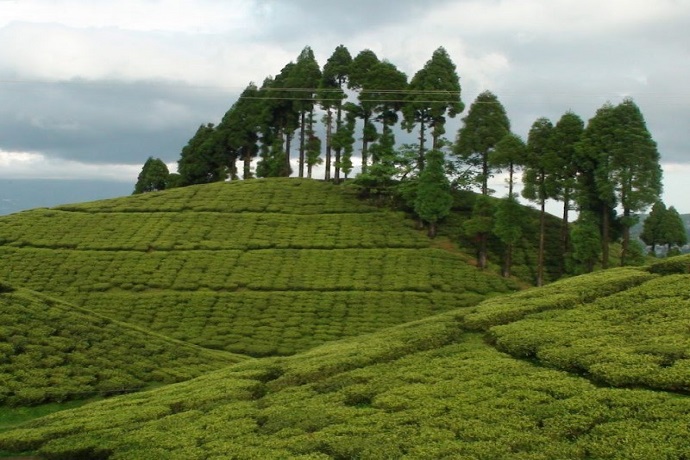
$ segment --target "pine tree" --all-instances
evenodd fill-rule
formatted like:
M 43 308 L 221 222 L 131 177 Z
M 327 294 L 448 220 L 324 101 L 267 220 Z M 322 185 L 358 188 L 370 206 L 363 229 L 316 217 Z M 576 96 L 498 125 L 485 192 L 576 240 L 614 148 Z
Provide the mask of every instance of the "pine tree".
M 157 158 L 149 157 L 143 166 L 138 178 L 133 194 L 138 194 L 155 191 L 165 190 L 168 186 L 168 182 L 170 173 L 165 163 L 161 160 Z
M 461 99 L 461 88 L 455 65 L 444 48 L 440 46 L 433 54 L 430 60 L 412 78 L 408 87 L 408 96 L 403 108 L 404 116 L 404 127 L 410 132 L 419 124 L 419 134 L 418 169 L 423 171 L 426 148 L 426 133 L 428 129 L 432 129 L 432 149 L 441 149 L 440 140 L 445 131 L 446 116 L 453 118 L 464 110 L 464 104 Z
M 188 143 L 182 150 L 178 165 L 178 171 L 180 175 L 180 184 L 184 186 L 196 184 L 201 184 L 225 180 L 228 176 L 230 159 L 225 156 L 225 152 L 219 147 L 219 141 L 213 123 L 201 125 Z
M 473 206 L 472 217 L 464 222 L 463 229 L 466 235 L 475 239 L 477 250 L 477 265 L 479 269 L 484 269 L 488 266 L 487 242 L 488 235 L 494 227 L 493 216 L 496 214 L 490 197 L 486 195 L 478 195 Z
M 536 120 L 533 124 L 528 135 L 527 153 L 523 178 L 524 187 L 522 193 L 525 198 L 538 203 L 540 207 L 539 244 L 538 252 L 536 285 L 541 287 L 544 283 L 545 229 L 545 201 L 554 195 L 553 190 L 548 189 L 551 182 L 548 178 L 554 169 L 554 156 L 551 144 L 553 126 L 550 120 L 542 117 Z
M 251 178 L 251 163 L 258 153 L 258 144 L 261 121 L 261 106 L 259 98 L 259 89 L 251 82 L 245 89 L 232 107 L 224 116 L 221 122 L 216 129 L 218 133 L 220 147 L 229 158 L 237 158 L 243 160 L 243 179 Z M 232 178 L 237 179 L 236 171 L 231 171 Z
M 316 91 L 322 77 L 321 71 L 311 48 L 307 46 L 302 51 L 298 57 L 293 69 L 289 74 L 287 84 L 292 89 L 294 104 L 295 108 L 299 114 L 300 137 L 298 171 L 298 177 L 304 177 L 304 174 L 308 136 L 307 131 L 311 131 L 313 137 L 313 112 L 317 94 Z
M 552 134 L 552 145 L 555 155 L 555 167 L 554 174 L 550 175 L 555 193 L 554 197 L 563 202 L 563 209 L 561 229 L 561 248 L 562 254 L 567 254 L 570 250 L 569 212 L 571 208 L 577 184 L 577 175 L 578 171 L 576 159 L 576 145 L 581 139 L 584 128 L 584 122 L 579 116 L 572 112 L 568 111 L 557 121 Z M 561 275 L 565 272 L 565 266 L 561 264 Z
M 616 201 L 615 188 L 615 182 L 612 177 L 611 160 L 613 152 L 616 148 L 616 110 L 609 102 L 596 111 L 594 118 L 590 119 L 582 135 L 581 141 L 576 145 L 576 161 L 579 171 L 578 198 L 580 212 L 588 211 L 597 216 L 601 234 L 600 240 L 602 245 L 602 268 L 608 268 L 609 262 L 609 244 L 611 240 L 611 223 L 615 216 Z
M 508 196 L 513 198 L 514 180 L 515 172 L 526 162 L 526 146 L 523 140 L 517 135 L 512 133 L 508 133 L 495 145 L 495 149 L 489 153 L 488 166 L 500 170 L 507 169 L 508 173 L 508 177 L 507 181 L 509 186 L 509 191 Z
M 362 120 L 361 172 L 367 173 L 369 158 L 369 144 L 377 139 L 377 131 L 375 126 L 372 121 L 374 110 L 377 104 L 371 97 L 371 91 L 375 84 L 374 75 L 376 68 L 380 65 L 380 61 L 374 52 L 370 50 L 364 50 L 355 57 L 352 62 L 348 87 L 359 91 L 359 104 L 350 103 L 346 104 L 346 110 Z
M 494 220 L 493 232 L 506 246 L 504 253 L 504 263 L 502 273 L 503 277 L 511 277 L 513 247 L 521 238 L 523 233 L 522 228 L 522 223 L 524 219 L 524 211 L 522 206 L 511 193 L 509 196 L 501 200 L 496 209 Z
M 688 243 L 686 228 L 683 221 L 676 209 L 672 206 L 670 206 L 663 216 L 662 225 L 663 238 L 667 246 L 667 254 L 670 253 L 672 246 L 682 246 Z
M 651 211 L 643 223 L 643 229 L 640 238 L 643 242 L 651 247 L 651 253 L 656 254 L 656 245 L 662 245 L 667 244 L 663 226 L 664 224 L 665 215 L 667 211 L 665 204 L 661 201 L 657 201 L 652 207 Z
M 453 200 L 450 190 L 450 184 L 445 174 L 445 162 L 443 153 L 439 150 L 432 150 L 427 153 L 427 163 L 425 168 L 421 173 L 418 180 L 416 197 L 414 205 L 415 212 L 421 219 L 429 224 L 428 232 L 428 236 L 433 239 L 436 235 L 437 223 L 449 214 L 452 206 Z
M 480 186 L 482 195 L 489 195 L 488 180 L 491 175 L 489 157 L 500 140 L 510 133 L 510 122 L 502 105 L 493 93 L 486 91 L 479 95 L 470 107 L 468 114 L 463 120 L 464 126 L 459 130 L 454 152 L 461 160 L 475 171 L 480 170 L 475 175 L 475 180 Z
M 576 265 L 575 269 L 575 273 L 588 273 L 592 272 L 601 252 L 602 245 L 600 239 L 600 233 L 596 218 L 589 210 L 581 213 L 578 219 L 572 227 L 571 233 L 572 247 L 573 245 L 572 258 Z
M 634 213 L 643 211 L 658 200 L 661 193 L 662 183 L 662 171 L 660 165 L 660 157 L 656 145 L 647 129 L 641 112 L 631 99 L 626 99 L 615 108 L 615 144 L 611 152 L 609 180 L 613 181 L 615 193 L 618 201 L 623 209 L 623 239 L 621 259 L 621 265 L 625 265 L 630 241 L 630 228 L 637 222 Z

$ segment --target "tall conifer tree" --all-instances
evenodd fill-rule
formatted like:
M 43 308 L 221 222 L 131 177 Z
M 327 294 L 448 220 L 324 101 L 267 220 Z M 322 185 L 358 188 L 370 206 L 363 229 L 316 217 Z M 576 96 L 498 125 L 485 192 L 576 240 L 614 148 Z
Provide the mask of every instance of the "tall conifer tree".
M 494 94 L 489 91 L 485 91 L 479 95 L 470 107 L 468 114 L 463 120 L 464 126 L 459 130 L 455 147 L 455 154 L 466 164 L 478 171 L 475 176 L 483 195 L 488 195 L 488 180 L 491 175 L 489 157 L 498 142 L 510 133 L 510 122 L 502 105 Z
M 408 95 L 403 109 L 404 115 L 404 127 L 410 132 L 419 124 L 419 142 L 418 165 L 419 171 L 423 170 L 426 147 L 427 130 L 431 128 L 432 142 L 431 149 L 441 149 L 440 141 L 445 131 L 446 116 L 453 118 L 464 110 L 464 104 L 461 99 L 461 87 L 455 65 L 444 48 L 440 46 L 433 54 L 430 60 L 413 76 L 408 87 Z
M 333 109 L 336 113 L 336 122 L 335 133 L 342 129 L 343 125 L 342 113 L 343 101 L 347 96 L 343 90 L 346 86 L 352 62 L 352 58 L 347 48 L 343 45 L 339 45 L 335 50 L 324 66 L 320 86 L 319 98 L 322 109 L 326 111 L 325 119 L 326 127 L 326 143 L 325 176 L 326 181 L 331 179 L 332 159 L 333 150 L 335 150 L 335 179 L 339 181 L 340 171 L 340 157 L 342 147 L 335 147 L 333 141 L 334 134 L 333 129 Z
M 544 283 L 545 237 L 545 203 L 548 198 L 552 197 L 554 193 L 549 187 L 552 182 L 548 179 L 554 170 L 554 154 L 552 150 L 552 141 L 553 125 L 549 119 L 543 117 L 536 120 L 529 131 L 527 145 L 527 153 L 523 178 L 524 187 L 522 193 L 524 197 L 539 204 L 540 208 L 539 240 L 536 285 L 541 287 Z

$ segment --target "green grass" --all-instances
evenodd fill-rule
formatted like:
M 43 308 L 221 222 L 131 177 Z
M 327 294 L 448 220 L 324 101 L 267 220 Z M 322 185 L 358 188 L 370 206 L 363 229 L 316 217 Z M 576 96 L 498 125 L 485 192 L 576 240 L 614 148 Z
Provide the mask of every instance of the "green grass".
M 366 333 L 458 307 L 473 305 L 486 297 L 519 289 L 517 282 L 471 268 L 464 254 L 432 247 L 432 242 L 404 214 L 360 202 L 349 188 L 310 180 L 279 179 L 210 184 L 122 198 L 23 212 L 0 219 L 0 280 L 52 295 L 120 321 L 131 323 L 182 340 L 207 347 L 257 356 L 292 354 L 332 340 Z
M 286 458 L 426 458 L 535 459 L 570 458 L 628 459 L 635 458 L 676 459 L 690 456 L 690 398 L 681 391 L 661 391 L 658 387 L 618 388 L 603 384 L 595 376 L 572 371 L 537 355 L 518 360 L 518 351 L 501 352 L 491 345 L 500 342 L 507 328 L 529 332 L 526 342 L 539 335 L 527 326 L 528 321 L 541 321 L 547 338 L 552 336 L 547 327 L 562 327 L 561 336 L 589 338 L 591 330 L 557 318 L 584 311 L 580 321 L 587 321 L 592 310 L 609 309 L 623 298 L 635 299 L 635 308 L 616 307 L 631 315 L 668 294 L 667 310 L 672 313 L 674 297 L 681 288 L 690 257 L 654 268 L 617 269 L 561 281 L 550 286 L 488 300 L 477 306 L 454 310 L 364 336 L 333 342 L 290 357 L 273 357 L 243 362 L 184 383 L 101 401 L 39 419 L 0 435 L 0 448 L 9 451 L 32 451 L 49 458 Z M 633 323 L 636 341 L 641 343 L 669 324 L 659 313 Z M 619 347 L 621 338 L 602 333 L 600 345 Z M 522 307 L 519 313 L 507 318 L 500 307 L 503 303 Z
M 111 395 L 135 391 L 157 384 L 183 381 L 237 362 L 245 358 L 227 353 L 214 352 L 136 328 L 50 298 L 21 289 L 10 289 L 8 283 L 3 283 L 4 288 L 0 295 L 0 309 L 3 321 L 0 327 L 0 406 L 28 406 L 51 402 L 90 398 L 97 395 Z

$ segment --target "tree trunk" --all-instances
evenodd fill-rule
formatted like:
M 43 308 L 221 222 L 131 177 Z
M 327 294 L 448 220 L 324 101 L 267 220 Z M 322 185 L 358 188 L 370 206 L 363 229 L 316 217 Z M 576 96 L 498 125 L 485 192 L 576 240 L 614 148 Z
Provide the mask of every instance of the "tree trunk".
M 513 198 L 513 184 L 514 178 L 513 180 L 514 174 L 514 164 L 511 162 L 509 165 L 509 198 Z
M 291 142 L 292 138 L 292 134 L 286 131 L 285 136 L 285 172 L 286 176 L 290 176 L 291 167 L 290 160 Z
M 502 275 L 503 277 L 508 278 L 511 276 L 512 260 L 513 244 L 508 244 L 506 248 L 505 254 L 504 265 Z
M 425 130 L 426 126 L 423 120 L 420 124 L 420 134 L 419 138 L 420 144 L 419 143 L 418 164 L 418 172 L 420 173 L 424 170 L 425 150 L 425 146 L 424 148 L 425 140 Z
M 482 195 L 488 196 L 488 152 L 485 152 L 482 156 L 482 176 L 483 174 L 482 183 Z
M 537 278 L 536 283 L 538 287 L 543 286 L 544 282 L 544 263 L 545 241 L 545 199 L 542 198 L 541 201 L 540 219 L 539 242 L 538 256 L 537 269 Z
M 560 275 L 562 276 L 565 272 L 565 256 L 569 251 L 569 203 L 570 199 L 568 190 L 564 191 L 563 201 L 564 201 L 562 222 L 561 231 L 561 236 L 562 252 L 560 260 Z
M 607 269 L 609 265 L 609 211 L 608 206 L 604 203 L 602 203 L 602 264 L 602 269 Z
M 231 158 L 229 168 L 229 172 L 231 180 L 238 180 L 237 167 L 237 158 L 234 154 Z
M 361 171 L 362 173 L 366 173 L 367 169 L 368 157 L 368 143 L 367 130 L 367 126 L 369 122 L 369 117 L 367 116 L 363 118 L 364 126 L 362 140 L 362 147 L 361 156 L 362 160 Z
M 326 133 L 326 148 L 325 169 L 325 173 L 324 178 L 326 181 L 330 180 L 331 176 L 330 174 L 331 172 L 332 138 L 332 120 L 333 116 L 332 112 L 329 107 L 327 111 L 327 115 L 326 120 L 327 120 Z
M 436 222 L 430 222 L 429 224 L 428 233 L 428 237 L 433 239 L 434 238 L 436 237 L 437 233 L 437 226 Z
M 623 236 L 620 265 L 625 266 L 627 262 L 628 252 L 629 252 L 630 234 L 630 228 L 628 225 L 630 214 L 630 208 L 624 208 L 623 219 Z
M 250 179 L 252 178 L 251 173 L 251 162 L 252 158 L 251 157 L 250 150 L 247 148 L 245 148 L 245 154 L 243 160 L 244 160 L 243 171 L 243 179 L 245 180 Z
M 299 177 L 302 178 L 304 177 L 305 153 L 305 117 L 306 113 L 303 111 L 301 112 L 300 127 L 300 139 L 299 162 Z
M 339 146 L 335 148 L 335 171 L 334 180 L 337 185 L 340 181 L 340 171 L 341 151 L 341 147 Z M 336 133 L 339 134 L 342 127 L 342 106 L 338 105 L 337 113 L 336 126 Z
M 487 246 L 488 234 L 484 232 L 479 234 L 479 245 L 478 264 L 480 269 L 485 270 L 488 264 L 487 259 L 488 259 L 487 254 Z

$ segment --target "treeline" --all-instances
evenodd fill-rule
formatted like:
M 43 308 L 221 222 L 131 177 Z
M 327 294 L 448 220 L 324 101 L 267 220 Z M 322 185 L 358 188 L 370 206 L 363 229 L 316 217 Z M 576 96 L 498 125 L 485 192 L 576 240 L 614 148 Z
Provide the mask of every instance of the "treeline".
M 242 164 L 242 178 L 292 176 L 291 152 L 298 152 L 296 176 L 313 178 L 314 166 L 324 164 L 324 179 L 338 182 L 351 176 L 356 142 L 362 165 L 355 181 L 367 196 L 399 196 L 429 227 L 429 235 L 434 237 L 436 224 L 451 211 L 453 188 L 479 188 L 482 192 L 464 229 L 477 243 L 477 264 L 481 269 L 487 266 L 487 239 L 492 233 L 506 244 L 503 275 L 510 276 L 512 246 L 522 238 L 519 222 L 523 217 L 514 190 L 515 172 L 522 171 L 523 196 L 538 205 L 541 212 L 536 284 L 544 283 L 545 203 L 551 199 L 564 203 L 561 239 L 563 258 L 560 274 L 591 271 L 598 262 L 604 269 L 610 265 L 609 242 L 622 241 L 621 265 L 629 264 L 640 250 L 631 244 L 630 229 L 636 222 L 636 216 L 660 199 L 662 174 L 657 147 L 636 104 L 629 98 L 617 105 L 605 103 L 586 124 L 576 113 L 566 112 L 555 124 L 545 117 L 535 120 L 525 141 L 511 131 L 511 123 L 498 97 L 488 90 L 480 94 L 470 107 L 453 143 L 444 136 L 447 117 L 454 117 L 464 111 L 457 68 L 444 48 L 438 48 L 427 63 L 410 79 L 391 62 L 379 59 L 372 50 L 363 50 L 353 58 L 347 48 L 340 45 L 321 69 L 311 48 L 306 46 L 294 62 L 288 63 L 277 76 L 266 78 L 260 88 L 251 82 L 217 125 L 202 125 L 181 152 L 177 174 L 169 174 L 163 162 L 150 157 L 143 168 L 134 193 L 239 178 L 238 163 Z M 508 172 L 509 194 L 497 205 L 490 199 L 489 178 L 501 172 Z M 419 134 L 417 144 L 396 144 L 395 127 Z M 577 210 L 580 216 L 573 226 L 569 221 L 569 211 Z M 317 122 L 324 125 L 323 139 L 317 135 Z

